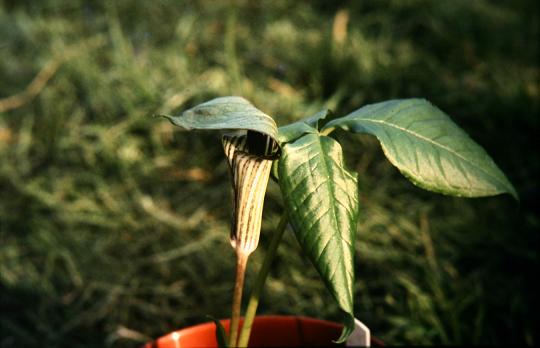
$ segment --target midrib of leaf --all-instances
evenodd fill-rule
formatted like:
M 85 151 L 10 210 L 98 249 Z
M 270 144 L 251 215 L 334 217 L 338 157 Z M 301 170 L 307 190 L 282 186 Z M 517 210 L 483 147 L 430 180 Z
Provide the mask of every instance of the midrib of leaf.
M 330 156 L 325 156 L 326 153 L 323 148 L 322 143 L 322 137 L 318 137 L 317 145 L 319 148 L 319 153 L 323 155 L 324 171 L 326 175 L 324 182 L 329 183 L 329 187 L 332 193 L 332 197 L 336 197 L 336 190 L 335 183 L 331 180 L 326 179 L 331 176 L 330 165 L 327 161 L 334 161 Z M 340 248 L 343 249 L 343 243 L 350 245 L 350 243 L 343 238 L 340 234 L 332 236 L 327 242 L 320 253 L 319 258 L 321 257 L 333 238 L 339 241 Z M 334 231 L 339 231 L 339 226 L 337 222 L 337 216 L 339 216 L 339 212 L 337 210 L 337 204 L 330 204 L 332 209 L 333 223 L 335 228 Z M 348 278 L 344 277 L 347 282 L 346 290 L 349 296 L 348 301 L 352 298 L 352 293 L 350 292 L 352 285 L 348 282 Z M 346 267 L 342 266 L 341 269 L 344 273 L 348 273 Z M 349 209 L 345 209 L 348 215 L 350 215 Z M 334 271 L 330 278 L 333 278 L 336 272 Z M 347 176 L 343 172 L 342 175 Z M 337 198 L 335 202 L 338 202 Z M 349 305 L 353 305 L 350 302 Z
M 354 300 L 354 237 L 358 207 L 356 177 L 344 168 L 342 149 L 338 142 L 329 137 L 317 133 L 304 135 L 290 144 L 284 144 L 282 156 L 279 161 L 280 182 L 285 204 L 290 210 L 289 216 L 300 245 L 317 269 L 330 293 L 346 316 L 344 329 L 338 341 L 343 342 L 353 330 L 354 326 L 353 304 Z M 320 223 L 324 219 L 324 224 Z
M 380 120 L 365 118 L 361 118 L 362 121 L 365 121 L 382 124 L 385 126 L 395 128 L 410 134 L 422 140 L 432 144 L 447 151 L 457 157 L 461 159 L 465 162 L 471 165 L 488 176 L 494 179 L 504 187 L 508 185 L 497 177 L 484 170 L 479 164 L 475 163 L 464 157 L 450 148 L 447 147 L 440 143 L 434 141 L 413 131 L 410 130 L 391 123 Z

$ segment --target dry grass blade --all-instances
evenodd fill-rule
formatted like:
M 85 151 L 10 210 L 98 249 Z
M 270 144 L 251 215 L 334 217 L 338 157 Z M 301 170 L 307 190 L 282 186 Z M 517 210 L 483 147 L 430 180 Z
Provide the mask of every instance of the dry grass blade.
M 54 75 L 57 71 L 66 61 L 75 57 L 90 48 L 97 48 L 103 45 L 106 41 L 100 36 L 87 40 L 81 44 L 74 45 L 73 47 L 68 47 L 63 54 L 50 60 L 39 72 L 24 91 L 14 95 L 0 99 L 0 113 L 18 108 L 32 101 L 45 87 L 47 83 Z

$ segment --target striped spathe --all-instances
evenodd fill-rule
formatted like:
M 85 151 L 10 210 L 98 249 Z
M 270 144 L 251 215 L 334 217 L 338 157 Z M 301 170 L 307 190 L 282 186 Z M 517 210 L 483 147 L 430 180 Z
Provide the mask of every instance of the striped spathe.
M 225 154 L 227 158 L 232 179 L 234 200 L 234 206 L 231 233 L 231 244 L 237 251 L 249 256 L 257 247 L 260 233 L 264 199 L 273 160 L 277 147 L 274 141 L 269 137 L 264 135 L 256 137 L 249 133 L 245 135 L 237 136 L 223 135 L 222 142 Z

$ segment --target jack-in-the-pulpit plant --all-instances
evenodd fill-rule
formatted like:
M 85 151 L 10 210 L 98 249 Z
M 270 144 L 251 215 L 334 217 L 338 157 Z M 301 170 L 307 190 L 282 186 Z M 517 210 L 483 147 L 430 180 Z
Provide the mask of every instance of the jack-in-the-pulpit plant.
M 230 329 L 227 342 L 218 329 L 218 340 L 222 346 L 246 346 L 261 290 L 269 270 L 272 258 L 288 222 L 292 228 L 303 251 L 315 266 L 326 286 L 344 314 L 344 330 L 337 342 L 345 341 L 354 328 L 353 295 L 354 276 L 354 246 L 359 208 L 358 200 L 357 175 L 345 168 L 341 146 L 330 134 L 338 128 L 355 133 L 367 133 L 377 137 L 387 158 L 402 173 L 416 185 L 425 189 L 455 196 L 478 197 L 508 193 L 517 199 L 517 193 L 506 177 L 484 150 L 477 144 L 444 113 L 424 99 L 393 100 L 365 106 L 343 117 L 338 117 L 325 110 L 303 120 L 278 128 L 273 119 L 241 97 L 221 97 L 199 105 L 177 116 L 166 116 L 173 124 L 189 129 L 213 129 L 233 132 L 223 136 L 222 142 L 230 170 L 233 187 L 234 207 L 230 241 L 237 255 L 237 269 Z M 273 178 L 278 181 L 283 197 L 285 212 L 273 238 L 251 294 L 242 329 L 239 334 L 239 322 L 244 275 L 248 257 L 258 245 L 265 192 L 271 172 Z

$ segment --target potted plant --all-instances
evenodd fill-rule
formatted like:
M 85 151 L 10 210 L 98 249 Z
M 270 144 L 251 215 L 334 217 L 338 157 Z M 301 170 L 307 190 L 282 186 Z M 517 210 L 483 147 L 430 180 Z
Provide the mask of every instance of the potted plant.
M 380 142 L 385 155 L 394 166 L 417 186 L 434 192 L 465 197 L 479 197 L 508 193 L 517 199 L 517 193 L 506 177 L 484 150 L 477 144 L 443 112 L 424 99 L 392 100 L 365 106 L 343 117 L 338 117 L 327 110 L 291 124 L 278 128 L 272 118 L 241 97 L 221 97 L 196 106 L 177 116 L 166 116 L 173 124 L 187 129 L 220 130 L 230 132 L 223 135 L 222 143 L 230 170 L 234 200 L 233 219 L 230 240 L 236 254 L 237 261 L 231 320 L 217 321 L 174 333 L 147 345 L 147 347 L 171 347 L 186 339 L 181 347 L 189 346 L 188 341 L 200 345 L 238 346 L 257 345 L 310 345 L 346 342 L 358 324 L 353 313 L 354 255 L 354 244 L 358 211 L 357 175 L 345 169 L 341 146 L 331 133 L 336 129 L 374 135 Z M 299 317 L 262 317 L 255 319 L 258 302 L 275 253 L 287 226 L 291 227 L 302 249 L 316 268 L 329 291 L 343 313 L 343 325 Z M 250 255 L 258 246 L 265 191 L 270 177 L 279 183 L 284 203 L 284 212 L 275 232 L 250 296 L 244 319 L 240 317 L 245 270 Z M 287 337 L 294 341 L 273 341 L 278 337 Z M 198 332 L 194 342 L 187 339 L 193 332 Z M 308 341 L 297 341 L 299 335 Z

